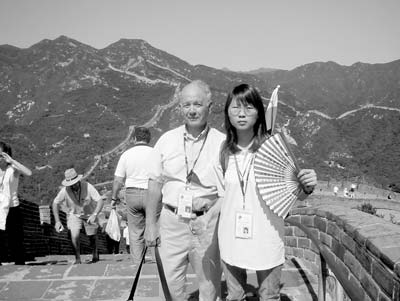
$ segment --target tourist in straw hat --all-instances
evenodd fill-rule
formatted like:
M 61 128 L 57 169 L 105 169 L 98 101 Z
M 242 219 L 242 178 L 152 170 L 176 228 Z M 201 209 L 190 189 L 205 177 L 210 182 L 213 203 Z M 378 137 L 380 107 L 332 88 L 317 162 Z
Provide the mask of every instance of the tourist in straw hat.
M 71 239 L 75 254 L 76 259 L 75 264 L 81 264 L 80 251 L 80 231 L 84 226 L 86 234 L 89 238 L 93 252 L 92 263 L 97 262 L 99 259 L 97 244 L 97 232 L 98 224 L 97 215 L 102 210 L 103 204 L 103 199 L 93 185 L 83 180 L 83 176 L 77 173 L 73 167 L 65 171 L 65 178 L 62 182 L 63 188 L 60 190 L 53 203 L 53 212 L 55 219 L 55 228 L 57 232 L 61 232 L 64 228 L 59 217 L 59 205 L 62 204 L 68 208 L 67 222 L 67 226 L 71 234 Z

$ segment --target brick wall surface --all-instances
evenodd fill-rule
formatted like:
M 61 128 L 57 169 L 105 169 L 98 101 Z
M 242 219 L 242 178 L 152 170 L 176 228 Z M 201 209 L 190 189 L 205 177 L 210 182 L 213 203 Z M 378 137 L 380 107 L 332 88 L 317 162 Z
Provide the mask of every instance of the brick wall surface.
M 20 205 L 23 217 L 24 229 L 24 243 L 26 260 L 35 260 L 33 258 L 48 255 L 56 255 L 73 254 L 73 251 L 67 231 L 57 233 L 54 228 L 54 218 L 51 213 L 51 224 L 46 223 L 42 224 L 40 222 L 39 206 L 30 202 L 22 200 Z M 107 246 L 105 234 L 99 228 L 98 239 L 98 245 L 100 254 L 107 254 Z M 87 236 L 83 234 L 80 238 L 81 248 L 81 254 L 90 254 L 91 250 L 89 246 L 89 240 Z M 6 241 L 0 242 L 1 247 L 6 249 L 2 258 L 1 261 L 6 262 L 12 259 L 11 258 L 10 254 Z M 66 228 L 66 215 L 64 212 L 60 212 L 60 218 L 65 228 Z
M 297 227 L 290 224 L 290 221 L 298 222 L 307 227 L 325 250 L 326 256 L 338 269 L 339 276 L 351 286 L 361 300 L 400 300 L 400 226 L 391 223 L 383 219 L 360 211 L 356 209 L 345 208 L 337 205 L 319 205 L 311 207 L 293 209 L 285 224 L 285 245 L 286 255 L 299 257 L 309 270 L 318 275 L 320 270 L 320 253 L 317 247 L 305 233 Z

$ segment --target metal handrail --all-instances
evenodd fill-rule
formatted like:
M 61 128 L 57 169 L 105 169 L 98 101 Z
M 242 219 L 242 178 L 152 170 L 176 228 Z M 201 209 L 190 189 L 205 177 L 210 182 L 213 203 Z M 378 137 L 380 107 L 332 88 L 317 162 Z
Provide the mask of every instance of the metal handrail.
M 319 251 L 321 262 L 319 279 L 318 284 L 318 301 L 325 301 L 326 288 L 325 285 L 325 276 L 327 275 L 327 271 L 326 266 L 332 271 L 342 286 L 348 297 L 352 300 L 358 300 L 362 301 L 362 296 L 357 295 L 356 292 L 359 290 L 352 283 L 348 281 L 344 273 L 337 266 L 332 258 L 328 256 L 328 249 L 307 227 L 300 223 L 292 220 L 291 221 L 289 216 L 285 221 L 286 222 L 301 229 L 311 241 L 312 241 Z

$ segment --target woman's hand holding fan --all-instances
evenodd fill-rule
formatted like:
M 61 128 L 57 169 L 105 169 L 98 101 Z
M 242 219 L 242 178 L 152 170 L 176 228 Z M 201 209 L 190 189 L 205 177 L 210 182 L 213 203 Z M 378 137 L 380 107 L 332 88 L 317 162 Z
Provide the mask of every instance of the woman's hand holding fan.
M 300 170 L 282 134 L 278 133 L 273 135 L 263 143 L 257 152 L 254 165 L 255 178 L 260 195 L 270 209 L 279 216 L 285 218 L 293 205 L 303 190 L 311 193 L 316 183 L 316 175 L 314 170 L 310 169 L 306 169 Z

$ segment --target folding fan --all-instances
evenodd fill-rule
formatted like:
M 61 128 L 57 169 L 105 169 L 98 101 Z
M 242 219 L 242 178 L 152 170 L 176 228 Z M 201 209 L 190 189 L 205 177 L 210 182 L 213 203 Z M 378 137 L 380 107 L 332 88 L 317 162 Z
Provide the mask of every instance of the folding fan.
M 299 171 L 296 161 L 287 144 L 283 135 L 279 133 L 273 135 L 263 143 L 257 152 L 254 163 L 254 169 L 256 184 L 262 198 L 272 211 L 279 216 L 285 218 L 303 188 L 296 177 Z

